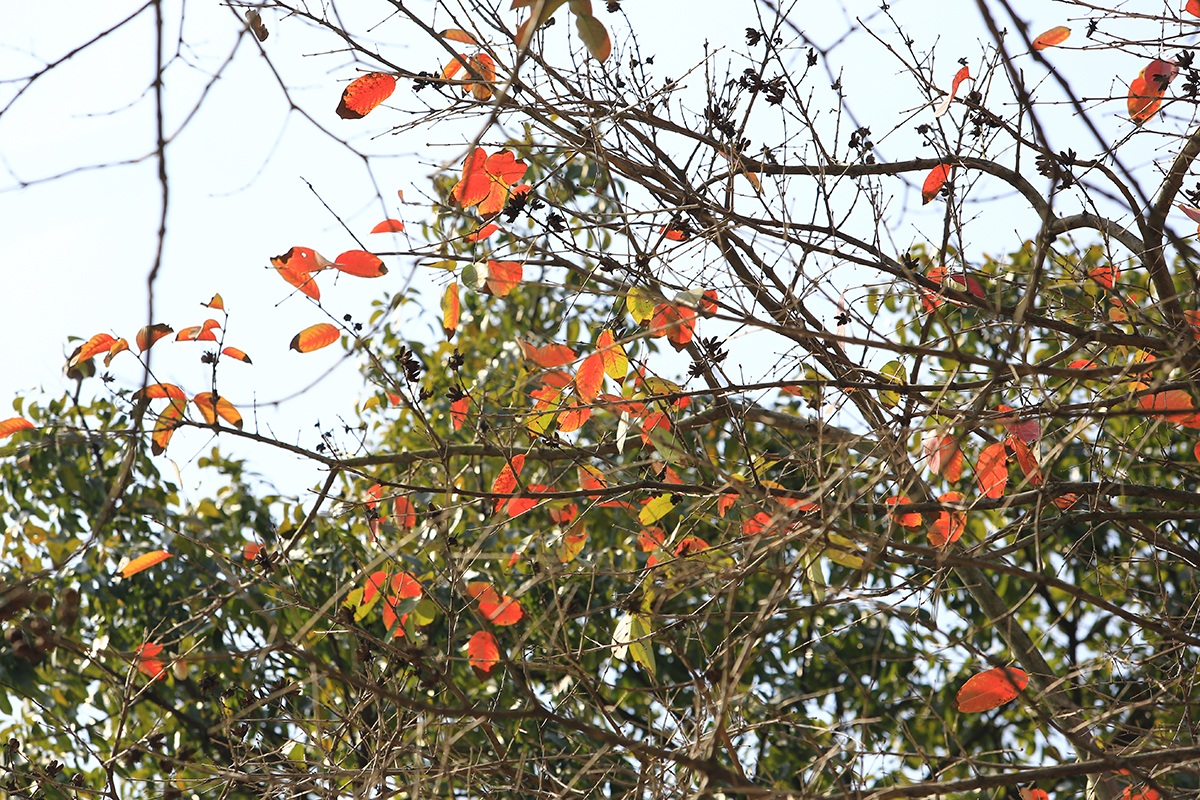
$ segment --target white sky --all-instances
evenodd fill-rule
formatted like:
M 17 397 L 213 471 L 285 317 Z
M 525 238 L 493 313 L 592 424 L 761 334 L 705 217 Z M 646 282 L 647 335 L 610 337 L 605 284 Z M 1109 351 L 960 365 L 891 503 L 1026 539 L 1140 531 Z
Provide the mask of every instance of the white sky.
M 304 177 L 376 249 L 391 249 L 390 237 L 365 234 L 384 215 L 363 162 L 289 107 L 259 47 L 247 36 L 194 117 L 168 148 L 171 206 L 164 264 L 156 288 L 155 320 L 180 328 L 202 322 L 210 313 L 199 305 L 219 291 L 231 315 L 226 343 L 249 351 L 255 365 L 225 364 L 220 389 L 251 418 L 250 405 L 291 398 L 277 408 L 260 408 L 258 423 L 282 439 L 314 444 L 313 423 L 352 418 L 361 383 L 349 361 L 312 391 L 305 389 L 341 356 L 340 346 L 303 356 L 286 349 L 295 331 L 325 319 L 267 268 L 268 258 L 298 244 L 313 247 L 329 257 L 357 246 L 302 183 Z M 146 280 L 155 246 L 160 194 L 154 159 L 46 179 L 75 169 L 145 157 L 153 148 L 153 24 L 148 12 L 139 21 L 39 78 L 0 118 L 0 241 L 4 249 L 4 313 L 0 315 L 0 419 L 13 396 L 59 395 L 67 383 L 61 372 L 69 338 L 108 332 L 131 339 L 146 320 Z M 395 138 L 384 132 L 417 104 L 404 81 L 388 104 L 363 121 L 343 121 L 333 113 L 342 87 L 357 69 L 331 36 L 268 9 L 263 16 L 272 33 L 263 48 L 300 106 L 327 130 L 383 157 L 372 162 L 373 173 L 393 215 L 417 224 L 429 209 L 415 204 L 398 207 L 395 189 L 417 200 L 436 164 L 460 162 L 461 150 L 440 145 L 471 137 L 444 128 Z M 137 2 L 0 2 L 0 108 L 27 75 L 137 8 Z M 624 0 L 623 5 L 660 77 L 678 77 L 702 59 L 701 42 L 745 52 L 743 28 L 756 24 L 751 3 L 728 0 Z M 915 150 L 912 127 L 931 120 L 915 84 L 877 42 L 860 33 L 855 47 L 837 51 L 854 110 L 870 125 L 889 160 L 932 154 Z M 168 129 L 175 131 L 238 40 L 239 18 L 216 0 L 165 3 L 173 26 L 183 24 L 184 46 L 167 73 Z M 985 35 L 973 3 L 901 0 L 890 5 L 919 50 L 935 49 L 939 85 L 947 86 L 961 56 L 977 71 Z M 1031 0 L 1016 4 L 1029 12 L 1032 31 L 1070 23 L 1075 38 L 1050 56 L 1089 97 L 1112 97 L 1140 69 L 1147 54 L 1082 53 L 1084 23 L 1063 18 L 1067 6 Z M 345 21 L 350 30 L 367 30 L 396 63 L 434 71 L 445 59 L 402 19 L 385 20 L 387 3 L 340 3 L 361 16 Z M 364 323 L 382 284 L 394 289 L 410 280 L 413 265 L 389 259 L 390 275 L 378 281 L 320 278 L 325 305 L 338 317 L 348 312 Z M 876 15 L 879 3 L 850 1 L 848 18 L 835 3 L 801 3 L 793 18 L 817 43 L 830 44 L 847 29 L 849 17 Z M 208 369 L 197 361 L 204 345 L 163 342 L 154 350 L 159 379 L 181 383 L 191 394 L 206 389 Z M 996 242 L 974 241 L 986 253 L 1011 251 L 1033 228 L 997 207 L 996 221 L 979 227 L 996 235 Z M 171 457 L 185 463 L 209 448 L 207 435 L 192 431 L 172 442 Z M 1097 104 L 1100 119 L 1114 139 L 1129 130 L 1121 101 Z M 425 294 L 426 318 L 408 323 L 413 339 L 434 339 L 438 297 Z M 911 225 L 922 220 L 940 228 L 940 208 L 907 216 L 894 238 L 905 245 L 919 239 Z M 1058 148 L 1096 149 L 1065 113 Z M 112 366 L 121 386 L 140 384 L 135 359 L 124 353 Z M 286 481 L 294 492 L 316 480 L 316 471 L 306 466 Z M 454 24 L 423 2 L 418 7 L 435 29 Z M 574 40 L 564 11 L 547 37 Z M 912 204 L 912 189 L 895 180 L 896 208 Z M 916 114 L 892 140 L 880 141 L 882 133 L 909 113 Z M 614 31 L 619 27 L 596 0 L 596 12 Z

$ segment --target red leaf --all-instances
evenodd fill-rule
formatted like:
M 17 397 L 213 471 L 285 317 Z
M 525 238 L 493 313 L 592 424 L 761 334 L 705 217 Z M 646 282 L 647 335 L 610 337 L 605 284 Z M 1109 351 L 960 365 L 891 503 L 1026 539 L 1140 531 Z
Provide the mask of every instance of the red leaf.
M 937 518 L 931 527 L 927 535 L 930 545 L 934 547 L 943 547 L 950 543 L 957 541 L 965 530 L 966 513 L 962 511 L 940 511 Z M 959 503 L 964 499 L 962 494 L 955 492 L 948 492 L 938 497 L 939 502 L 948 503 Z
M 500 229 L 498 225 L 494 223 L 489 223 L 471 234 L 468 239 L 473 242 L 477 242 L 485 240 Z
M 678 351 L 683 349 L 693 338 L 696 314 L 693 310 L 685 307 L 679 307 L 669 304 L 658 304 L 655 308 L 650 321 L 649 330 L 651 337 L 660 337 L 665 335 L 674 349 Z
M 467 648 L 470 665 L 480 678 L 490 672 L 499 662 L 500 653 L 497 640 L 490 632 L 478 631 L 470 639 Z
M 1028 675 L 1019 668 L 1009 667 L 991 669 L 973 676 L 960 688 L 956 698 L 957 710 L 966 713 L 981 712 L 996 708 L 1015 699 L 1028 683 Z
M 924 450 L 927 456 L 927 462 L 930 472 L 935 475 L 942 475 L 947 481 L 956 482 L 961 476 L 963 457 L 954 436 L 947 434 L 939 436 L 934 432 L 925 435 L 923 442 Z
M 944 97 L 935 110 L 934 117 L 939 117 L 943 115 L 947 112 L 955 97 L 961 83 L 965 80 L 972 80 L 967 66 L 962 66 L 957 72 L 953 80 L 950 92 Z
M 1028 445 L 1015 436 L 1008 436 L 1005 443 L 1013 453 L 1026 478 L 1032 486 L 1037 487 L 1043 485 L 1043 478 L 1035 455 Z
M 987 497 L 994 499 L 1003 496 L 1007 481 L 1007 454 L 1003 443 L 997 442 L 987 446 L 980 454 L 976 463 L 975 476 L 981 492 Z
M 338 340 L 341 331 L 331 323 L 318 323 L 307 328 L 295 335 L 291 341 L 290 348 L 302 353 L 312 352 L 327 346 Z
M 469 71 L 481 80 L 478 82 L 463 84 L 464 94 L 471 93 L 476 100 L 485 101 L 492 97 L 493 91 L 490 84 L 496 81 L 495 61 L 487 53 L 479 53 L 470 57 L 468 64 Z
M 469 397 L 463 397 L 451 403 L 451 418 L 453 427 L 456 431 L 461 429 L 465 423 L 469 406 Z
M 389 218 L 377 224 L 370 232 L 372 234 L 400 232 L 404 231 L 404 223 L 400 220 Z
M 1032 46 L 1034 50 L 1041 50 L 1049 47 L 1058 45 L 1067 40 L 1071 34 L 1070 28 L 1063 26 L 1057 26 L 1044 32 L 1034 39 Z
M 160 645 L 147 642 L 138 648 L 136 652 L 138 658 L 137 669 L 148 676 L 153 680 L 162 680 L 166 678 L 167 666 L 162 660 L 155 658 L 163 649 Z
M 21 430 L 31 429 L 35 427 L 32 422 L 20 417 L 13 417 L 0 422 L 0 439 L 5 438 Z
M 521 472 L 525 459 L 525 454 L 519 454 L 512 457 L 510 463 L 506 464 L 494 480 L 491 490 L 494 495 L 511 495 L 517 487 L 517 477 Z M 498 497 L 495 502 L 495 512 L 501 510 L 510 499 L 505 497 Z
M 1183 11 L 1194 16 L 1200 17 L 1200 0 L 1187 0 Z
M 682 228 L 673 224 L 661 228 L 664 238 L 674 241 L 684 241 L 689 238 L 688 232 Z
M 360 77 L 349 84 L 343 92 L 336 112 L 342 119 L 360 119 L 384 102 L 396 89 L 396 77 L 386 73 L 374 72 Z
M 1007 414 L 1004 416 L 998 417 L 996 421 L 1003 425 L 1008 433 L 1025 442 L 1033 442 L 1041 436 L 1040 423 L 1035 419 L 1020 419 L 1016 414 Z M 997 407 L 998 412 L 1011 412 L 1015 409 L 1003 404 Z
M 491 189 L 492 181 L 485 168 L 487 160 L 487 152 L 482 148 L 476 148 L 464 161 L 462 177 L 452 190 L 452 195 L 464 209 L 478 204 L 486 198 Z
M 303 247 L 294 247 L 280 256 L 271 257 L 270 261 L 283 279 L 314 300 L 320 300 L 320 291 L 311 273 L 329 267 L 331 263 L 311 248 Z
M 247 561 L 253 561 L 258 558 L 263 549 L 263 545 L 260 543 L 248 542 L 243 549 L 243 559 Z
M 393 503 L 393 520 L 395 525 L 402 530 L 411 530 L 415 528 L 417 523 L 416 511 L 412 503 L 407 496 L 399 495 L 394 498 Z
M 1088 276 L 1099 285 L 1106 289 L 1112 289 L 1116 280 L 1120 275 L 1120 270 L 1112 264 L 1096 266 L 1089 270 Z
M 133 559 L 123 566 L 119 572 L 122 577 L 127 578 L 164 561 L 172 556 L 169 552 L 162 550 L 154 550 Z
M 692 536 L 683 538 L 677 545 L 672 553 L 677 557 L 685 557 L 709 549 L 710 545 L 704 540 L 699 537 Z
M 340 254 L 332 265 L 336 269 L 347 274 L 359 277 L 370 278 L 380 277 L 387 274 L 388 270 L 379 257 L 371 253 L 360 250 L 352 250 Z
M 1178 67 L 1172 62 L 1155 59 L 1140 72 L 1139 76 L 1130 83 L 1127 108 L 1131 118 L 1135 124 L 1140 125 L 1152 118 L 1157 114 L 1167 87 L 1178 73 Z
M 905 512 L 897 510 L 890 513 L 891 518 L 901 527 L 912 528 L 920 527 L 923 523 L 923 518 L 920 513 L 912 512 Z M 910 502 L 906 496 L 894 496 L 886 499 L 885 504 L 891 506 L 902 506 Z
M 603 383 L 605 375 L 603 358 L 600 353 L 593 353 L 584 359 L 576 373 L 575 378 L 576 389 L 580 397 L 586 402 L 590 403 L 595 400 Z
M 491 597 L 479 597 L 479 609 L 483 616 L 496 626 L 509 626 L 518 622 L 523 616 L 523 610 L 518 601 L 507 595 L 503 595 L 497 601 L 493 602 Z
M 923 183 L 922 188 L 922 194 L 923 204 L 927 204 L 933 200 L 938 194 L 948 178 L 952 169 L 952 165 L 946 164 L 940 164 L 932 169 Z

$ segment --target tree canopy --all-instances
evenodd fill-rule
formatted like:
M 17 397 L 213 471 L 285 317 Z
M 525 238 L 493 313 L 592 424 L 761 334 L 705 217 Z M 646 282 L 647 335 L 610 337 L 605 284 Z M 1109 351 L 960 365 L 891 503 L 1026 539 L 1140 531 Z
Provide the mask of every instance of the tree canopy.
M 19 797 L 690 797 L 919 798 L 933 795 L 1144 800 L 1200 795 L 1196 670 L 1200 647 L 1200 368 L 1199 223 L 1198 3 L 1058 3 L 1058 26 L 1033 30 L 1022 18 L 1036 4 L 983 0 L 952 12 L 977 15 L 990 39 L 951 43 L 890 7 L 845 7 L 848 34 L 830 45 L 805 34 L 806 4 L 749 3 L 759 23 L 718 42 L 677 41 L 696 60 L 688 75 L 662 75 L 639 43 L 639 2 L 517 0 L 509 3 L 266 4 L 229 7 L 239 46 L 261 52 L 296 111 L 374 168 L 399 135 L 437 139 L 420 198 L 363 179 L 364 209 L 326 204 L 309 237 L 257 255 L 255 308 L 205 293 L 195 319 L 160 319 L 153 294 L 164 251 L 173 138 L 157 116 L 164 225 L 148 276 L 149 317 L 99 332 L 46 324 L 67 346 L 65 394 L 15 398 L 15 416 L 0 423 L 0 508 L 4 524 L 0 701 L 6 792 Z M 275 427 L 269 384 L 238 393 L 264 363 L 311 375 L 332 416 L 299 433 Z M 846 52 L 901 80 L 903 118 L 881 118 L 841 76 Z M 159 70 L 147 96 L 162 110 L 164 50 L 187 47 L 159 0 L 138 11 L 154 18 Z M 319 106 L 293 99 L 288 63 L 319 58 L 330 72 Z M 301 464 L 322 479 L 301 493 L 269 478 L 273 466 Z M 272 50 L 290 28 L 325 42 L 316 55 Z M 323 371 L 342 359 L 356 364 L 358 386 L 322 384 Z M 271 316 L 280 302 L 307 320 L 279 341 Z M 341 291 L 370 284 L 371 308 L 345 311 Z M 39 88 L 32 73 L 0 114 Z

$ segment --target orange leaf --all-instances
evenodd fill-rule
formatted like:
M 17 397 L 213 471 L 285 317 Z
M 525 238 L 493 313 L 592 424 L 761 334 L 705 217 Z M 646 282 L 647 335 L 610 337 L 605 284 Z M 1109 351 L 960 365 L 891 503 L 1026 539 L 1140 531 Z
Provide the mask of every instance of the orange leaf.
M 491 490 L 494 495 L 511 495 L 517 486 L 517 477 L 522 470 L 525 459 L 525 454 L 519 454 L 512 457 L 511 461 L 504 466 L 494 481 Z M 495 502 L 495 512 L 501 510 L 510 499 L 505 497 L 498 497 Z
M 490 223 L 477 230 L 468 237 L 470 241 L 477 242 L 485 240 L 500 229 L 498 225 L 494 223 Z
M 937 518 L 931 527 L 927 535 L 930 545 L 934 547 L 943 547 L 950 543 L 957 541 L 965 530 L 966 513 L 962 511 L 940 511 Z M 959 503 L 964 499 L 963 495 L 957 492 L 948 492 L 938 497 L 939 502 L 948 503 Z
M 489 583 L 482 581 L 471 581 L 466 584 L 466 594 L 471 599 L 496 604 L 500 603 L 500 596 Z
M 520 283 L 523 277 L 523 265 L 519 262 L 506 261 L 502 262 L 489 260 L 487 276 L 485 280 L 485 291 L 497 297 L 504 297 L 511 293 Z
M 709 544 L 704 540 L 699 537 L 692 536 L 686 537 L 679 542 L 674 549 L 673 554 L 677 557 L 686 557 L 695 553 L 701 552 L 710 548 Z
M 73 367 L 101 353 L 108 351 L 115 341 L 115 337 L 105 333 L 95 335 L 77 349 L 68 362 L 68 367 Z
M 496 80 L 495 63 L 493 59 L 485 53 L 479 53 L 469 58 L 468 64 L 469 70 L 481 81 L 464 85 L 464 93 L 471 93 L 476 100 L 485 101 L 491 98 L 493 94 L 490 84 Z
M 1028 675 L 1018 667 L 994 668 L 974 675 L 960 688 L 956 698 L 956 705 L 959 712 L 969 713 L 987 711 L 998 707 L 1015 699 L 1028 683 Z
M 939 474 L 950 482 L 956 482 L 961 476 L 963 457 L 954 436 L 947 434 L 939 437 L 936 433 L 930 433 L 924 438 L 923 445 L 927 458 L 927 464 L 931 473 L 935 475 Z
M 372 234 L 400 232 L 404 231 L 404 223 L 400 220 L 389 218 L 377 224 L 370 232 Z
M 182 419 L 185 403 L 173 398 L 170 404 L 158 416 L 151 439 L 151 450 L 153 455 L 161 455 L 165 450 L 174 432 L 182 423 Z
M 187 398 L 185 392 L 179 387 L 173 384 L 167 383 L 149 384 L 146 388 L 137 392 L 133 395 L 133 400 L 144 399 L 156 399 L 169 398 L 186 401 Z
M 923 204 L 928 204 L 938 195 L 949 176 L 952 169 L 952 165 L 946 164 L 940 164 L 932 169 L 923 183 L 922 188 L 922 194 Z
M 1008 448 L 1012 450 L 1020 468 L 1031 485 L 1036 487 L 1043 485 L 1043 478 L 1035 455 L 1030 447 L 1018 438 L 1010 435 L 1005 442 Z
M 120 569 L 120 575 L 125 578 L 130 577 L 142 571 L 158 564 L 173 556 L 169 552 L 162 550 L 155 550 L 144 554 L 130 561 Z
M 351 250 L 340 254 L 332 266 L 341 272 L 358 277 L 371 278 L 380 277 L 387 274 L 388 270 L 379 257 L 371 253 L 360 250 Z
M 1174 63 L 1160 59 L 1153 59 L 1130 84 L 1127 107 L 1132 120 L 1139 125 L 1154 117 L 1160 108 L 1162 99 L 1169 84 L 1178 73 L 1178 68 Z
M 393 499 L 393 520 L 395 525 L 402 530 L 411 530 L 415 528 L 417 523 L 417 518 L 415 509 L 412 503 L 407 496 L 399 495 Z
M 441 74 L 442 80 L 450 80 L 461 70 L 465 67 L 464 57 L 460 55 L 446 65 Z
M 452 195 L 464 209 L 478 204 L 487 198 L 492 186 L 492 180 L 485 169 L 488 157 L 486 151 L 482 148 L 476 148 L 465 160 L 463 166 L 462 177 L 452 190 Z
M 920 513 L 912 512 L 905 512 L 897 510 L 890 513 L 891 518 L 901 527 L 912 528 L 920 527 L 923 523 L 923 518 Z M 885 504 L 891 506 L 902 506 L 910 502 L 906 496 L 894 496 L 886 499 Z
M 448 29 L 441 31 L 438 35 L 442 38 L 451 41 L 456 41 L 462 43 L 473 45 L 477 45 L 478 43 L 475 37 L 468 32 L 460 29 Z
M 460 430 L 466 422 L 467 414 L 469 407 L 469 397 L 463 397 L 451 403 L 451 418 L 453 427 L 455 431 Z
M 1007 481 L 1007 454 L 1003 443 L 997 442 L 987 446 L 980 454 L 976 463 L 975 476 L 981 492 L 987 497 L 995 499 L 1003 495 Z
M 673 222 L 671 225 L 665 226 L 661 229 L 664 238 L 674 241 L 684 241 L 689 238 L 688 232 L 681 227 L 676 226 Z
M 213 296 L 209 302 L 200 304 L 203 306 L 211 309 L 224 311 L 225 310 L 222 296 L 218 293 L 213 295 Z
M 343 92 L 336 112 L 342 119 L 360 119 L 384 102 L 396 89 L 396 77 L 386 73 L 374 72 L 360 77 L 349 84 Z
M 966 80 L 972 80 L 967 66 L 962 66 L 955 75 L 950 92 L 944 97 L 935 110 L 934 117 L 939 117 L 945 114 L 951 105 L 962 82 Z
M 623 381 L 628 371 L 628 358 L 623 347 L 615 342 L 613 332 L 607 329 L 601 332 L 597 340 L 597 350 L 603 362 L 604 373 L 617 382 Z
M 1194 16 L 1200 17 L 1200 0 L 1187 0 L 1183 11 Z
M 20 417 L 13 417 L 0 422 L 0 438 L 5 438 L 21 430 L 31 429 L 35 427 L 32 422 Z
M 293 247 L 283 255 L 271 257 L 270 261 L 283 279 L 306 295 L 315 300 L 320 300 L 320 290 L 310 272 L 327 268 L 332 264 L 310 248 L 302 247 Z
M 525 359 L 529 360 L 546 369 L 552 369 L 572 363 L 576 357 L 576 353 L 570 348 L 565 345 L 552 343 L 541 347 L 536 346 L 522 340 L 517 340 Z
M 138 648 L 136 652 L 138 658 L 137 669 L 148 676 L 153 680 L 162 680 L 166 678 L 167 667 L 162 660 L 155 658 L 163 649 L 160 645 L 147 642 Z
M 143 352 L 160 339 L 175 331 L 168 325 L 159 323 L 146 326 L 139 330 L 135 337 L 135 342 L 138 346 L 139 352 Z
M 1063 26 L 1057 26 L 1044 32 L 1034 39 L 1032 46 L 1034 50 L 1041 50 L 1049 47 L 1058 45 L 1067 40 L 1071 34 L 1070 28 Z
M 498 602 L 494 603 L 481 598 L 479 602 L 479 609 L 483 616 L 496 626 L 509 626 L 518 622 L 523 616 L 523 611 L 518 601 L 507 595 L 503 595 Z
M 649 327 L 650 337 L 656 337 L 667 336 L 669 342 L 676 351 L 682 350 L 693 338 L 696 314 L 693 310 L 685 307 L 679 307 L 669 304 L 659 304 L 655 308 L 650 321 Z
M 480 678 L 490 672 L 499 662 L 500 653 L 496 637 L 489 632 L 477 631 L 468 642 L 467 651 L 470 665 Z
M 237 360 L 243 361 L 244 363 L 251 364 L 253 363 L 249 356 L 242 350 L 229 346 L 231 347 L 225 347 L 222 351 L 223 354 Z
M 212 392 L 203 392 L 196 395 L 193 400 L 207 424 L 214 425 L 217 416 L 241 430 L 243 423 L 241 415 L 227 399 Z
M 441 309 L 443 313 L 443 330 L 448 341 L 454 338 L 459 322 L 461 309 L 457 283 L 452 281 L 446 289 L 441 302 Z
M 590 403 L 595 400 L 603 383 L 605 374 L 604 367 L 604 361 L 600 353 L 593 353 L 583 360 L 575 376 L 576 390 L 584 401 Z
M 311 352 L 325 347 L 338 340 L 341 331 L 331 323 L 318 323 L 307 328 L 294 336 L 290 344 L 290 349 L 303 353 Z
M 1112 264 L 1098 266 L 1089 270 L 1088 276 L 1099 285 L 1106 289 L 1113 289 L 1116 280 L 1120 275 L 1120 270 Z
M 249 561 L 253 561 L 258 558 L 263 549 L 263 545 L 261 543 L 249 542 L 243 547 L 243 559 Z

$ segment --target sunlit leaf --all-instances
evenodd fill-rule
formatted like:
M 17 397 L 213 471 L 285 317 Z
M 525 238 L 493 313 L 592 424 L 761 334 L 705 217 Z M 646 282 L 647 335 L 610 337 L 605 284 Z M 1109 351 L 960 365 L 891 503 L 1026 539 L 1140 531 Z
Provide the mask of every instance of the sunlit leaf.
M 93 336 L 89 339 L 74 353 L 68 361 L 68 367 L 76 367 L 81 363 L 102 353 L 107 352 L 116 340 L 111 334 L 101 333 Z
M 559 562 L 565 564 L 570 563 L 575 560 L 582 551 L 589 536 L 585 533 L 568 533 L 563 536 L 557 551 L 557 558 Z
M 602 360 L 604 373 L 617 382 L 623 381 L 628 371 L 628 358 L 622 345 L 615 342 L 612 330 L 605 329 L 600 334 L 597 340 L 597 350 Z
M 940 511 L 935 521 L 931 526 L 927 536 L 931 546 L 940 548 L 956 541 L 960 538 L 965 530 L 966 516 L 966 511 L 953 510 L 955 511 Z M 944 503 L 960 503 L 965 499 L 960 492 L 949 492 L 939 496 L 938 501 Z
M 200 304 L 203 306 L 211 309 L 224 311 L 225 310 L 222 296 L 218 293 L 213 295 L 213 296 L 209 302 Z
M 1152 118 L 1158 113 L 1167 87 L 1178 73 L 1178 67 L 1172 62 L 1154 58 L 1130 84 L 1127 102 L 1127 108 L 1133 123 L 1140 125 Z
M 915 512 L 905 512 L 900 509 L 910 502 L 907 496 L 891 496 L 885 500 L 885 504 L 896 507 L 896 510 L 890 512 L 890 516 L 897 525 L 908 528 L 915 528 L 924 525 L 922 514 Z
M 446 288 L 441 301 L 441 309 L 443 317 L 443 330 L 448 341 L 453 339 L 458 327 L 461 309 L 457 282 L 451 282 Z
M 120 568 L 119 573 L 122 577 L 127 578 L 156 565 L 172 557 L 172 554 L 164 550 L 155 550 L 146 553 L 131 560 Z
M 593 353 L 584 359 L 576 373 L 574 380 L 578 394 L 584 401 L 590 403 L 594 401 L 602 387 L 605 375 L 604 361 L 600 353 Z
M 1187 0 L 1183 10 L 1188 13 L 1194 16 L 1200 17 L 1200 0 Z
M 1008 476 L 1007 467 L 1007 455 L 1004 443 L 996 442 L 985 447 L 977 459 L 975 470 L 976 481 L 982 494 L 989 498 L 995 499 L 1003 496 L 1007 483 Z
M 500 653 L 497 640 L 492 633 L 484 631 L 477 631 L 469 640 L 467 650 L 470 665 L 481 679 L 493 669 L 499 662 Z
M 151 438 L 151 450 L 153 455 L 161 455 L 165 450 L 174 432 L 182 423 L 185 401 L 181 398 L 172 398 L 171 403 L 158 415 Z
M 1023 670 L 1013 667 L 991 669 L 973 676 L 959 689 L 956 698 L 956 707 L 960 712 L 971 713 L 991 710 L 1012 701 L 1028 685 L 1028 676 Z
M 253 363 L 250 357 L 243 351 L 234 347 L 225 347 L 222 351 L 223 354 L 232 358 L 243 362 L 249 364 Z
M 35 427 L 33 423 L 28 420 L 21 417 L 13 417 L 0 422 L 0 439 L 8 437 L 21 430 L 31 429 Z
M 207 424 L 214 425 L 218 416 L 240 430 L 244 424 L 241 415 L 227 399 L 213 392 L 202 392 L 193 397 L 192 403 L 197 407 Z
M 901 386 L 907 384 L 907 374 L 905 365 L 900 360 L 891 360 L 880 368 L 880 376 L 885 382 Z M 900 403 L 903 395 L 896 391 L 880 389 L 878 393 L 881 404 L 888 407 L 894 407 Z
M 308 327 L 294 336 L 289 346 L 292 349 L 302 353 L 308 353 L 325 347 L 337 341 L 340 336 L 340 331 L 335 325 L 328 323 L 319 323 Z
M 360 250 L 351 250 L 340 254 L 332 265 L 338 271 L 358 277 L 371 278 L 380 277 L 387 274 L 388 270 L 379 257 L 371 253 Z
M 159 399 L 168 398 L 185 401 L 187 400 L 187 395 L 179 386 L 168 383 L 155 383 L 147 386 L 133 395 L 133 400 L 144 399 Z
M 471 45 L 478 45 L 476 38 L 470 33 L 461 29 L 445 29 L 438 33 L 440 37 L 449 41 L 454 41 Z
M 348 85 L 342 95 L 336 112 L 342 119 L 360 119 L 384 102 L 396 89 L 396 78 L 388 73 L 375 72 L 361 76 Z
M 521 262 L 507 261 L 495 261 L 489 260 L 487 266 L 487 272 L 484 291 L 497 297 L 504 297 L 511 293 L 521 283 L 523 276 L 523 266 Z
M 511 495 L 518 485 L 517 478 L 521 471 L 525 460 L 525 454 L 519 454 L 512 457 L 509 463 L 505 464 L 501 471 L 494 480 L 491 490 L 494 495 Z M 498 512 L 508 503 L 509 497 L 496 497 L 494 510 Z
M 169 325 L 159 323 L 146 326 L 139 330 L 135 337 L 135 342 L 140 353 L 145 351 L 160 339 L 174 332 L 174 329 Z
M 1033 40 L 1032 44 L 1033 50 L 1041 50 L 1053 46 L 1059 45 L 1068 39 L 1071 34 L 1070 28 L 1063 26 L 1057 26 L 1042 33 Z
M 953 166 L 949 164 L 941 164 L 936 166 L 929 172 L 922 185 L 922 196 L 923 204 L 927 204 L 937 197 L 950 174 Z
M 644 526 L 650 526 L 670 513 L 676 505 L 673 494 L 668 492 L 656 496 L 646 503 L 639 513 L 638 520 Z
M 167 669 L 165 662 L 155 657 L 161 653 L 163 647 L 147 641 L 137 649 L 136 655 L 138 660 L 136 665 L 138 670 L 147 675 L 153 680 L 165 680 Z
M 496 81 L 495 62 L 487 53 L 479 53 L 470 57 L 467 65 L 469 74 L 473 73 L 472 77 L 478 77 L 478 81 L 464 85 L 464 93 L 470 93 L 476 100 L 485 101 L 493 97 L 493 91 L 490 84 Z M 495 213 L 501 209 L 490 211 L 483 211 L 481 206 L 481 213 Z
M 399 220 L 390 218 L 384 220 L 376 225 L 370 232 L 371 234 L 390 233 L 400 232 L 404 231 L 404 223 Z
M 1015 436 L 1010 435 L 1005 441 L 1007 448 L 1013 452 L 1018 464 L 1026 478 L 1032 486 L 1037 487 L 1043 485 L 1043 477 L 1036 456 L 1030 447 L 1023 441 Z
M 480 597 L 479 602 L 479 609 L 481 613 L 488 621 L 497 626 L 512 626 L 521 620 L 523 616 L 523 609 L 518 601 L 507 595 L 502 595 L 497 602 L 492 602 L 490 598 Z
M 577 357 L 575 351 L 565 345 L 553 343 L 538 347 L 522 340 L 517 340 L 525 359 L 533 362 L 546 369 L 553 369 L 572 363 Z
M 935 110 L 934 117 L 939 117 L 947 113 L 953 101 L 962 82 L 966 80 L 972 80 L 967 66 L 962 66 L 954 76 L 950 92 L 944 97 Z

